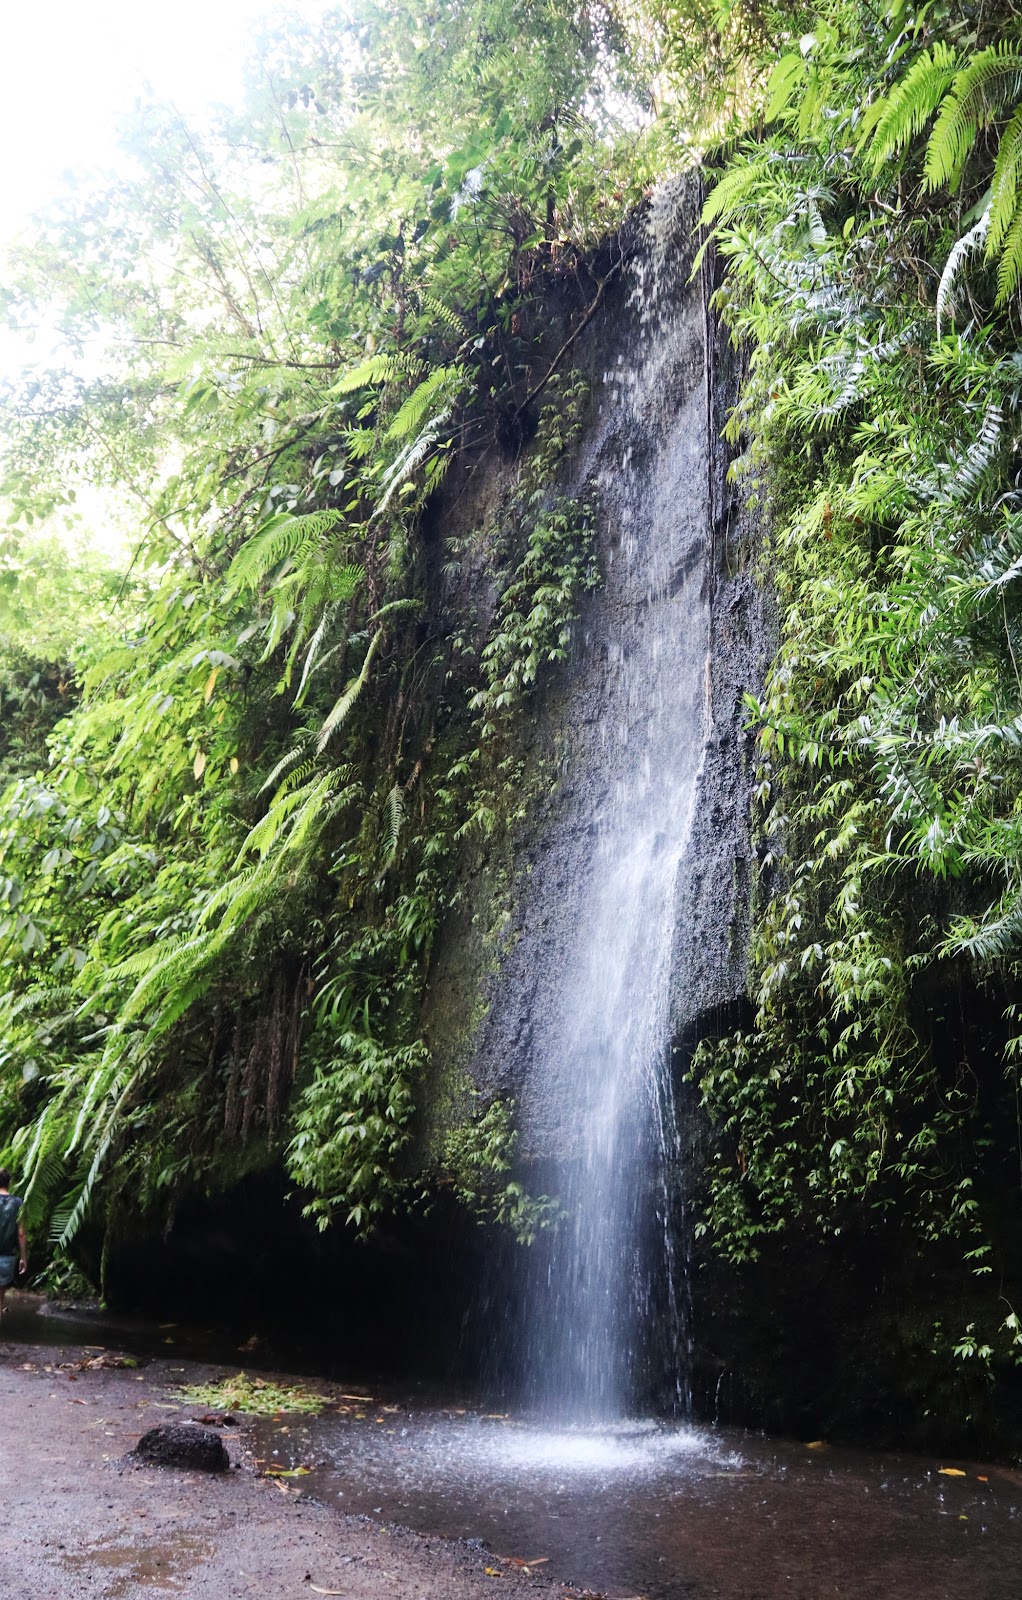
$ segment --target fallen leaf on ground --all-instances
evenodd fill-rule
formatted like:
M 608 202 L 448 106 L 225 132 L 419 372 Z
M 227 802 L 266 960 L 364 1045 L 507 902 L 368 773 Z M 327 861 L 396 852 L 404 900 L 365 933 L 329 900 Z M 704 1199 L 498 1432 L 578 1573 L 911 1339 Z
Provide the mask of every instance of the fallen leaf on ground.
M 984 1482 L 984 1483 L 989 1482 L 988 1476 L 982 1475 L 977 1475 L 977 1481 Z
M 940 1475 L 956 1477 L 966 1477 L 967 1473 L 961 1469 L 943 1467 L 937 1470 Z
M 502 1557 L 500 1559 L 517 1568 L 529 1568 L 549 1562 L 550 1558 L 546 1557 L 527 1559 L 512 1557 Z
M 813 1441 L 807 1442 L 805 1448 L 813 1450 L 824 1450 L 829 1448 L 827 1441 L 821 1440 L 817 1440 Z

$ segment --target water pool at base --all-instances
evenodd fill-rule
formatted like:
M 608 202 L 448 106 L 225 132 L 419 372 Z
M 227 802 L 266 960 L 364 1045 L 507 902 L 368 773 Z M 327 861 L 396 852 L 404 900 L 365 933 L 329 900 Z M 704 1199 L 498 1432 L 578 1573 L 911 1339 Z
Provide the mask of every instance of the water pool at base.
M 313 1468 L 292 1483 L 337 1510 L 404 1525 L 426 1535 L 480 1541 L 491 1553 L 495 1573 L 506 1571 L 501 1557 L 536 1562 L 536 1572 L 620 1600 L 947 1600 L 1018 1600 L 1022 1592 L 1022 1470 L 961 1460 L 855 1450 L 651 1421 L 600 1429 L 552 1428 L 519 1416 L 486 1412 L 466 1401 L 373 1387 L 361 1399 L 359 1383 L 347 1398 L 335 1399 L 319 1418 L 293 1416 L 254 1425 L 253 1448 L 267 1466 Z M 5 1337 L 45 1345 L 100 1342 L 142 1355 L 223 1363 L 219 1374 L 268 1368 L 261 1355 L 204 1331 L 42 1308 L 33 1297 L 18 1296 L 11 1307 Z M 303 1367 L 313 1387 L 316 1367 Z
M 299 1480 L 309 1493 L 336 1508 L 440 1536 L 481 1541 L 493 1557 L 495 1576 L 512 1560 L 536 1563 L 535 1571 L 616 1599 L 664 1600 L 1015 1600 L 1022 1594 L 1022 1473 L 1003 1468 L 767 1440 L 730 1432 L 639 1422 L 603 1430 L 547 1429 L 522 1419 L 458 1408 L 428 1409 L 378 1399 L 319 1417 L 258 1425 L 257 1453 L 269 1466 L 313 1468 Z

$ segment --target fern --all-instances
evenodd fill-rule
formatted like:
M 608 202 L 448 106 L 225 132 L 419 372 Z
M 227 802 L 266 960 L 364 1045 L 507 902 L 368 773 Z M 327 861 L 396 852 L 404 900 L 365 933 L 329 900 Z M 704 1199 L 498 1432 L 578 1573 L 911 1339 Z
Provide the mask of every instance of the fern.
M 405 807 L 404 802 L 404 792 L 401 786 L 395 783 L 388 794 L 385 807 L 386 817 L 384 840 L 384 855 L 383 868 L 386 872 L 396 859 L 400 834 L 404 818 Z
M 299 735 L 297 744 L 276 762 L 259 789 L 259 795 L 263 794 L 274 787 L 283 774 L 296 762 L 301 760 L 305 744 L 312 735 Z
M 945 184 L 956 186 L 980 130 L 990 125 L 1022 96 L 1022 55 L 1014 41 L 1003 40 L 978 53 L 955 77 L 950 92 L 945 99 L 927 147 L 925 166 L 925 180 L 931 191 Z
M 1014 292 L 1022 276 L 1022 209 L 1016 215 L 1002 247 L 997 276 L 998 287 L 997 298 L 1000 305 L 1004 304 Z
M 733 219 L 754 200 L 759 186 L 764 179 L 769 179 L 780 157 L 776 151 L 771 150 L 750 159 L 747 154 L 744 159 L 717 177 L 717 181 L 704 203 L 701 216 L 703 227 L 710 228 L 719 222 Z
M 130 1094 L 135 1085 L 135 1076 L 131 1077 L 115 1102 L 97 1139 L 94 1154 L 80 1192 L 55 1242 L 60 1249 L 66 1248 L 73 1240 L 88 1212 L 95 1187 L 102 1173 L 104 1165 L 120 1131 L 123 1110 Z
M 466 373 L 463 367 L 457 365 L 448 367 L 438 367 L 408 396 L 392 420 L 387 431 L 387 437 L 396 440 L 404 440 L 420 429 L 428 413 L 438 397 L 443 397 L 448 408 L 466 381 Z
M 1019 174 L 1022 169 L 1022 105 L 1016 109 L 1000 138 L 991 185 L 988 208 L 989 224 L 988 252 L 993 257 L 1002 245 L 1016 214 L 1018 203 Z
M 922 53 L 892 90 L 873 133 L 869 153 L 869 160 L 874 173 L 878 174 L 884 164 L 891 156 L 905 148 L 923 129 L 940 104 L 952 83 L 959 66 L 959 59 L 956 50 L 938 41 L 931 49 Z
M 422 302 L 424 307 L 432 312 L 448 332 L 464 340 L 472 336 L 473 331 L 466 319 L 434 295 L 425 293 Z
M 231 595 L 244 588 L 258 588 L 286 559 L 294 559 L 298 552 L 320 542 L 342 519 L 342 514 L 334 509 L 297 516 L 279 514 L 269 519 L 240 549 L 232 562 L 227 574 L 226 585 L 227 594 Z
M 322 753 L 336 729 L 344 723 L 368 680 L 370 667 L 384 630 L 378 629 L 372 637 L 359 673 L 351 680 L 325 720 L 320 730 L 317 746 L 317 755 Z
M 936 300 L 937 333 L 940 338 L 942 323 L 949 314 L 954 317 L 956 305 L 956 290 L 959 278 L 969 258 L 981 249 L 986 241 L 990 215 L 985 212 L 969 231 L 958 239 L 950 251 L 940 279 Z
M 353 393 L 359 389 L 402 380 L 410 376 L 417 376 L 424 370 L 423 363 L 410 355 L 399 355 L 381 352 L 371 356 L 341 377 L 332 387 L 332 393 L 342 395 Z
M 995 399 L 987 407 L 977 436 L 960 451 L 957 456 L 936 466 L 931 477 L 918 483 L 916 487 L 923 498 L 945 505 L 964 500 L 974 493 L 985 475 L 990 471 L 1002 442 L 1004 420 L 1001 402 Z
M 394 495 L 402 483 L 408 479 L 427 458 L 444 436 L 451 417 L 450 408 L 445 408 L 431 418 L 416 439 L 409 443 L 387 470 L 383 480 L 384 492 L 373 515 L 379 517 L 387 510 Z
M 330 603 L 324 610 L 306 650 L 301 677 L 294 698 L 294 704 L 297 709 L 303 704 L 306 690 L 328 630 L 334 620 L 338 609 L 336 603 Z

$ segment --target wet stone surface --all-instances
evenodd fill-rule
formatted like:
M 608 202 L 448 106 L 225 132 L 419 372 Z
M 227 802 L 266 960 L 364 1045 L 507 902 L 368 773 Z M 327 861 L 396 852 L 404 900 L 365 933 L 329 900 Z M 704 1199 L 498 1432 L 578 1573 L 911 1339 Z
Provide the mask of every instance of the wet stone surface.
M 129 1462 L 210 1473 L 222 1473 L 230 1468 L 230 1459 L 221 1438 L 209 1428 L 187 1424 L 160 1424 L 143 1434 L 135 1448 L 125 1459 Z

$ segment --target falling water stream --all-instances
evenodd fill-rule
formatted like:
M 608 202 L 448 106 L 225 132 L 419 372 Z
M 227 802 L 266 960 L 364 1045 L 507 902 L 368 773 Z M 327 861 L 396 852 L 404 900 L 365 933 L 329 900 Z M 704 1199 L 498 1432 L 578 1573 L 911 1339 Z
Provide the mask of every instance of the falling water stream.
M 675 1118 L 670 1073 L 670 988 L 679 866 L 687 844 L 707 719 L 707 445 L 703 376 L 693 336 L 693 296 L 683 291 L 691 254 L 684 230 L 686 189 L 667 186 L 654 198 L 631 272 L 632 358 L 604 374 L 604 401 L 583 468 L 595 478 L 607 527 L 604 592 L 582 642 L 582 656 L 601 660 L 599 716 L 584 702 L 593 692 L 583 673 L 568 720 L 585 730 L 570 758 L 588 767 L 586 845 L 572 864 L 579 885 L 568 942 L 542 956 L 558 966 L 534 1015 L 530 1082 L 541 1104 L 558 1106 L 552 1185 L 564 1211 L 557 1228 L 533 1250 L 527 1270 L 523 1384 L 527 1403 L 543 1415 L 577 1423 L 612 1422 L 626 1417 L 650 1386 L 650 1324 L 657 1321 L 662 1371 L 652 1379 L 661 1403 L 683 1400 L 682 1332 L 673 1238 L 676 1197 Z

